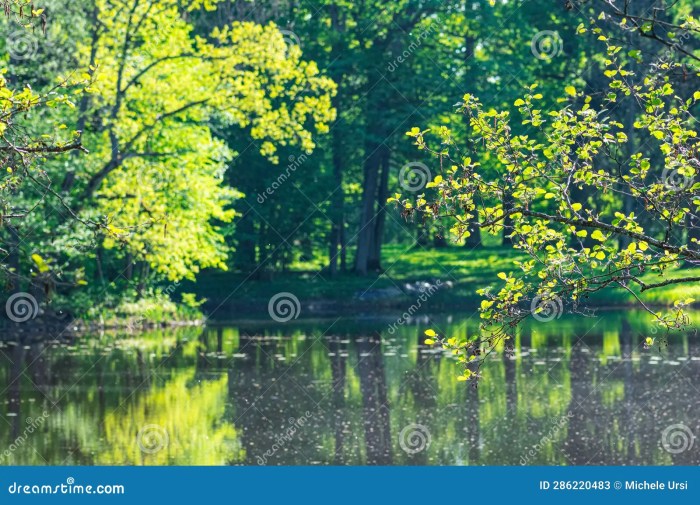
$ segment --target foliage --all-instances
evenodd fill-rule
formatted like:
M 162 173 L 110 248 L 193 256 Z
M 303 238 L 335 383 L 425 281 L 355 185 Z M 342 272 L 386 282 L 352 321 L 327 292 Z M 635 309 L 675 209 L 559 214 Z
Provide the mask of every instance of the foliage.
M 4 105 L 8 121 L 21 112 L 28 121 L 11 133 L 41 139 L 40 143 L 10 139 L 12 156 L 22 155 L 21 163 L 14 161 L 2 183 L 5 207 L 21 249 L 10 240 L 7 255 L 20 258 L 6 269 L 14 289 L 27 282 L 42 291 L 65 293 L 98 280 L 94 290 L 135 291 L 142 296 L 147 285 L 190 279 L 203 267 L 225 268 L 231 245 L 225 241 L 223 224 L 231 222 L 236 215 L 231 205 L 242 194 L 225 182 L 224 173 L 241 146 L 228 143 L 216 133 L 223 128 L 238 128 L 250 142 L 259 142 L 260 153 L 277 164 L 279 148 L 292 145 L 310 153 L 316 146 L 312 135 L 326 132 L 335 114 L 331 104 L 335 83 L 322 75 L 314 62 L 303 60 L 300 48 L 288 45 L 279 29 L 271 23 L 264 26 L 249 22 L 235 22 L 202 36 L 195 34 L 188 13 L 217 7 L 213 1 L 136 0 L 125 5 L 103 0 L 90 3 L 89 8 L 75 13 L 61 0 L 51 3 L 49 33 L 58 25 L 65 31 L 74 30 L 74 38 L 38 45 L 33 61 L 10 61 L 8 73 L 39 82 L 56 80 L 58 84 L 36 92 L 28 84 L 21 93 L 7 90 Z M 69 44 L 75 58 L 62 60 L 60 69 L 42 57 L 55 44 Z M 29 173 L 26 157 L 42 155 L 40 173 Z M 83 155 L 47 159 L 46 154 L 59 154 L 80 147 Z M 39 258 L 44 268 L 27 275 L 36 265 L 32 258 Z M 65 104 L 73 109 L 48 110 Z
M 547 318 L 566 301 L 576 311 L 590 294 L 613 287 L 627 290 L 668 329 L 677 329 L 689 323 L 682 309 L 692 303 L 693 299 L 677 300 L 671 313 L 659 314 L 631 289 L 636 284 L 641 292 L 674 284 L 697 282 L 696 275 L 666 276 L 668 269 L 684 264 L 697 265 L 700 258 L 695 217 L 700 210 L 700 183 L 695 181 L 697 170 L 697 137 L 692 110 L 700 96 L 679 96 L 666 73 L 636 75 L 619 56 L 623 48 L 611 42 L 594 22 L 591 29 L 605 45 L 605 74 L 609 80 L 607 94 L 597 107 L 592 104 L 593 96 L 566 85 L 559 101 L 566 104 L 548 112 L 540 106 L 543 96 L 534 84 L 514 104 L 520 116 L 512 117 L 510 111 L 487 109 L 471 94 L 465 95 L 459 110 L 468 116 L 472 141 L 481 144 L 499 160 L 499 171 L 483 171 L 480 162 L 461 152 L 452 132 L 444 126 L 435 132 L 440 147 L 433 147 L 427 131 L 414 128 L 408 134 L 419 148 L 438 158 L 444 170 L 428 185 L 438 191 L 434 200 L 421 197 L 414 203 L 398 194 L 388 200 L 399 202 L 406 215 L 423 214 L 432 218 L 449 217 L 455 221 L 450 233 L 459 238 L 468 234 L 470 220 L 477 215 L 480 228 L 499 234 L 505 226 L 515 247 L 529 254 L 529 259 L 518 263 L 520 274 L 499 273 L 500 287 L 481 290 L 482 333 L 466 340 L 442 339 L 438 340 L 459 355 L 461 363 L 480 363 L 501 340 L 512 340 L 515 327 L 526 317 Z M 626 104 L 639 104 L 634 115 L 621 122 L 610 113 L 627 97 Z M 514 135 L 515 122 L 528 126 L 528 133 Z M 504 206 L 506 193 L 512 194 L 518 205 Z M 464 380 L 474 375 L 474 367 L 465 365 Z M 663 62 L 662 70 L 671 70 L 674 65 Z M 631 132 L 639 141 L 629 146 Z M 655 275 L 653 281 L 643 277 L 647 272 Z

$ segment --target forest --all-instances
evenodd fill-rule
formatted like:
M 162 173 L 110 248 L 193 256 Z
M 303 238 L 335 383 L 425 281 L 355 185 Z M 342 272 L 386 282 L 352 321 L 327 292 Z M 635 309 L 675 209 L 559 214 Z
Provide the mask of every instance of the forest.
M 560 285 L 569 299 L 608 287 L 649 286 L 643 274 L 697 263 L 694 106 L 697 97 L 695 2 L 553 2 L 545 17 L 540 2 L 421 1 L 383 2 L 128 1 L 49 1 L 40 7 L 22 0 L 6 1 L 3 79 L 2 274 L 7 293 L 30 292 L 39 307 L 88 317 L 144 299 L 197 307 L 202 297 L 177 289 L 181 281 L 199 282 L 196 294 L 221 281 L 217 269 L 252 280 L 276 279 L 288 272 L 312 272 L 332 282 L 339 276 L 379 276 L 389 268 L 383 247 L 397 244 L 422 251 L 460 245 L 475 252 L 486 244 L 533 253 L 546 245 L 545 265 L 524 264 L 524 271 Z M 552 272 L 566 261 L 583 265 L 559 275 Z M 517 202 L 523 202 L 534 211 L 523 216 Z M 557 242 L 570 248 L 553 252 Z M 436 136 L 434 146 L 424 135 Z
M 697 453 L 659 449 L 656 438 L 673 419 L 643 409 L 655 399 L 639 391 L 647 385 L 667 393 L 663 408 L 672 411 L 687 400 L 667 366 L 689 381 L 696 380 L 698 304 L 700 300 L 700 147 L 697 130 L 700 110 L 700 0 L 0 0 L 0 334 L 0 369 L 6 370 L 9 417 L 17 417 L 30 394 L 34 419 L 77 394 L 72 387 L 87 379 L 91 393 L 80 414 L 66 409 L 47 417 L 51 437 L 6 457 L 20 464 L 62 463 L 65 446 L 75 446 L 68 461 L 83 464 L 394 464 L 585 464 L 696 464 Z M 264 419 L 290 418 L 266 403 L 270 388 L 285 388 L 283 405 L 303 405 L 286 443 L 280 427 L 250 435 L 259 413 Z M 530 455 L 500 430 L 504 419 L 540 449 Z M 698 401 L 675 424 L 693 447 Z M 296 384 L 310 384 L 306 398 L 278 380 L 286 375 Z M 297 439 L 304 420 L 314 425 L 317 438 Z M 539 433 L 528 422 L 544 418 L 559 420 Z M 573 441 L 559 429 L 566 424 L 588 435 Z M 20 426 L 15 419 L 0 440 L 17 440 Z M 216 452 L 195 444 L 204 435 L 218 441 Z M 119 393 L 102 394 L 113 373 Z M 195 419 L 186 412 L 192 403 L 207 416 Z M 599 440 L 598 452 L 585 448 L 591 439 Z M 185 427 L 198 435 L 186 443 Z

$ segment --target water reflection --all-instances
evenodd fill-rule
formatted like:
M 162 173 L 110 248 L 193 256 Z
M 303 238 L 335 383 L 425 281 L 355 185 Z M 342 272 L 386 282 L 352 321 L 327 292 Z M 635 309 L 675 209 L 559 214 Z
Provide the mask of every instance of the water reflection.
M 649 329 L 641 313 L 606 313 L 600 318 L 564 319 L 522 327 L 512 348 L 493 355 L 483 370 L 484 378 L 477 389 L 456 381 L 452 359 L 422 343 L 427 324 L 449 335 L 468 335 L 477 330 L 478 321 L 449 316 L 437 316 L 429 323 L 401 326 L 394 334 L 386 331 L 393 318 L 362 318 L 286 323 L 240 322 L 201 329 L 160 330 L 135 337 L 86 337 L 67 342 L 4 342 L 0 348 L 3 406 L 0 410 L 0 458 L 2 464 L 150 464 L 227 465 L 231 464 L 512 465 L 700 464 L 700 446 L 689 437 L 686 450 L 669 426 L 700 437 L 700 340 L 694 331 L 671 336 L 661 352 L 641 348 Z

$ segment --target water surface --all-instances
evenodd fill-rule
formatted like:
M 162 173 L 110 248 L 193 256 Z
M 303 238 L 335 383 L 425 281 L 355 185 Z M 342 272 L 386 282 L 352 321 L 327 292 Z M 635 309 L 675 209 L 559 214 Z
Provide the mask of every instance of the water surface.
M 671 335 L 660 349 L 644 350 L 642 343 L 653 330 L 642 313 L 606 312 L 594 317 L 565 317 L 549 322 L 527 324 L 517 335 L 514 358 L 495 353 L 483 369 L 483 377 L 477 389 L 456 381 L 457 368 L 449 356 L 422 345 L 424 330 L 432 326 L 451 336 L 475 333 L 479 320 L 459 315 L 439 315 L 392 327 L 398 314 L 322 320 L 298 320 L 280 324 L 269 321 L 233 321 L 202 328 L 163 329 L 138 335 L 89 335 L 66 342 L 3 342 L 0 351 L 0 463 L 30 465 L 308 465 L 407 465 L 641 465 L 700 464 L 700 400 L 700 338 L 692 331 Z

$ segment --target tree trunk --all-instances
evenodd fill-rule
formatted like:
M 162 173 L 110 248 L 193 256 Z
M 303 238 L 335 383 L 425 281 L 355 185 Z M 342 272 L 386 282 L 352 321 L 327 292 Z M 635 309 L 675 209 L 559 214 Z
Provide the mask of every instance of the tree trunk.
M 104 250 L 102 245 L 102 241 L 101 239 L 96 247 L 96 251 L 95 262 L 96 262 L 95 277 L 100 283 L 100 284 L 104 286 L 105 282 L 103 265 L 104 261 L 103 262 Z
M 139 271 L 139 280 L 137 288 L 138 297 L 142 298 L 147 285 L 147 281 L 150 271 L 150 266 L 148 262 L 142 261 L 144 262 L 140 262 Z
M 251 209 L 249 208 L 247 212 L 242 212 L 242 217 L 238 220 L 236 228 L 236 233 L 239 238 L 236 253 L 236 267 L 245 272 L 251 272 L 255 269 L 256 263 L 255 225 Z
M 340 268 L 343 272 L 347 270 L 347 240 L 346 231 L 344 223 L 340 231 Z
M 133 278 L 133 257 L 131 253 L 128 253 L 126 257 L 126 268 L 125 266 L 124 276 L 127 281 L 131 281 Z
M 417 247 L 428 247 L 429 245 L 430 233 L 429 228 L 424 222 L 417 227 L 416 242 Z
M 385 226 L 386 214 L 386 203 L 388 196 L 388 183 L 390 168 L 390 154 L 389 149 L 382 145 L 381 175 L 380 173 L 379 184 L 377 195 L 377 209 L 372 243 L 368 260 L 368 270 L 381 271 L 381 251 Z
M 332 156 L 334 185 L 330 211 L 331 227 L 329 250 L 329 273 L 331 277 L 337 276 L 339 254 L 342 258 L 344 253 L 343 249 L 344 221 L 344 207 L 345 199 L 343 187 L 343 153 L 342 149 L 344 140 L 340 126 L 341 96 L 341 89 L 343 78 L 342 72 L 332 67 L 331 76 L 338 86 L 338 91 L 332 100 L 332 104 L 336 111 L 336 121 L 332 128 Z M 337 5 L 333 4 L 329 7 L 332 26 L 335 30 L 342 30 L 342 26 Z M 333 62 L 339 61 L 343 51 L 339 41 L 332 46 L 331 57 Z M 344 259 L 341 259 L 341 269 L 345 270 Z
M 481 235 L 481 231 L 478 222 L 478 218 L 479 217 L 475 216 L 469 221 L 468 230 L 470 234 L 465 240 L 464 248 L 471 249 L 477 249 L 482 247 Z
M 433 237 L 433 247 L 437 249 L 444 248 L 446 248 L 448 245 L 447 241 L 444 235 L 445 234 L 438 233 L 436 232 Z
M 369 262 L 372 245 L 375 235 L 374 227 L 376 222 L 375 204 L 377 197 L 377 191 L 379 176 L 379 172 L 382 160 L 382 150 L 383 144 L 378 143 L 375 139 L 369 139 L 366 145 L 365 153 L 368 153 L 364 166 L 363 189 L 361 208 L 360 227 L 358 235 L 357 248 L 355 266 L 355 273 L 362 275 L 366 275 L 369 268 Z

